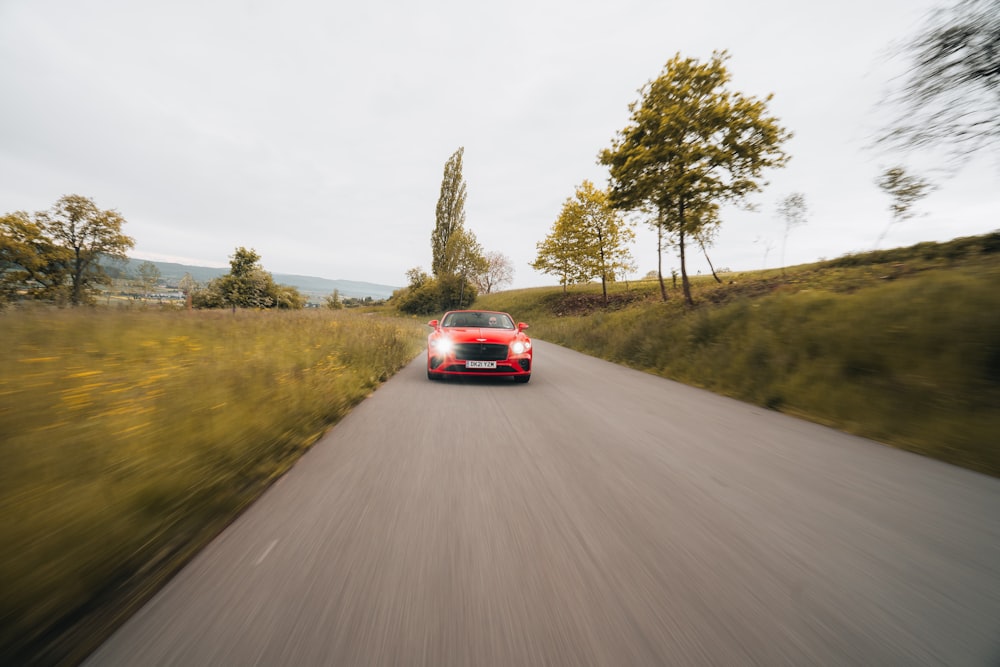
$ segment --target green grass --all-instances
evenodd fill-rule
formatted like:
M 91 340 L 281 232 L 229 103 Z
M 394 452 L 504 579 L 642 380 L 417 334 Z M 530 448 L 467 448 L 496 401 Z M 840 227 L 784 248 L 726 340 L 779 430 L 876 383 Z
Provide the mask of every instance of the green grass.
M 427 330 L 417 322 L 345 311 L 253 312 L 197 312 L 115 309 L 37 309 L 0 311 L 0 590 L 0 663 L 74 661 L 122 614 L 151 590 L 282 474 L 325 430 L 418 352 Z
M 719 285 L 709 276 L 694 279 L 695 307 L 685 306 L 677 289 L 664 304 L 655 281 L 615 285 L 610 306 L 603 306 L 597 285 L 576 286 L 564 294 L 560 288 L 543 288 L 485 295 L 475 305 L 511 312 L 518 319 L 530 322 L 530 334 L 612 361 L 802 417 L 995 476 L 1000 473 L 1000 233 L 986 236 L 857 255 L 780 271 L 727 274 Z

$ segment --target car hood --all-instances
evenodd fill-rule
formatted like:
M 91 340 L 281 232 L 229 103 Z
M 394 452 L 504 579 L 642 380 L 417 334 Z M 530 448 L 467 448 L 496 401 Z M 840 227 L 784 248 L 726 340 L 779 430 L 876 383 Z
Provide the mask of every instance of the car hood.
M 518 336 L 518 330 L 488 328 L 468 327 L 451 327 L 449 328 L 443 328 L 442 332 L 455 342 L 476 342 L 499 343 L 508 344 Z

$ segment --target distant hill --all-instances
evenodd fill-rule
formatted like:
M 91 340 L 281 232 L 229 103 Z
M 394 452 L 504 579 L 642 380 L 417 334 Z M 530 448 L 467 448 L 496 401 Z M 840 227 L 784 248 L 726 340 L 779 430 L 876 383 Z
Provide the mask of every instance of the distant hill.
M 365 282 L 287 274 L 271 273 L 276 283 L 295 287 L 312 301 L 320 301 L 336 289 L 341 297 L 358 298 L 372 297 L 377 300 L 388 299 L 398 287 Z M 219 268 L 195 266 L 166 262 L 130 258 L 121 269 L 133 275 L 137 274 L 139 266 L 145 261 L 149 261 L 157 267 L 164 282 L 169 286 L 176 287 L 186 273 L 199 283 L 203 284 L 228 272 L 229 268 Z

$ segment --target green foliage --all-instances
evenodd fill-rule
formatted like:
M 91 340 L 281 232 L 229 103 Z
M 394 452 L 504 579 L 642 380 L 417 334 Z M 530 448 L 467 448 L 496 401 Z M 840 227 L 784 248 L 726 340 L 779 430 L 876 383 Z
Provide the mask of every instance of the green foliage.
M 326 428 L 415 355 L 424 343 L 427 330 L 417 323 L 385 317 L 319 310 L 252 314 L 147 310 L 19 308 L 1 313 L 0 380 L 0 566 L 0 653 L 5 664 L 55 664 L 63 651 L 66 664 L 76 664 L 83 656 L 72 652 L 74 644 L 84 653 L 108 631 L 104 616 L 120 610 L 124 596 L 140 593 L 173 572 L 183 559 L 220 530 L 308 448 Z M 54 634 L 62 623 L 75 618 L 79 632 L 61 642 Z M 103 599 L 111 608 L 92 606 Z M 47 658 L 34 660 L 43 648 Z
M 875 244 L 877 249 L 892 224 L 913 217 L 912 207 L 919 200 L 927 195 L 934 188 L 931 184 L 919 177 L 907 173 L 903 167 L 897 166 L 885 170 L 876 180 L 876 185 L 892 198 L 890 209 L 892 216 L 890 223 L 880 235 Z
M 276 284 L 270 273 L 264 270 L 260 264 L 260 255 L 253 250 L 239 247 L 230 258 L 230 272 L 213 280 L 203 289 L 195 291 L 192 296 L 193 306 L 197 308 L 218 308 L 229 307 L 233 308 L 266 309 L 272 308 L 287 309 L 300 309 L 305 307 L 308 299 L 294 287 Z
M 126 220 L 115 210 L 100 210 L 91 199 L 78 195 L 66 195 L 59 199 L 49 211 L 39 212 L 31 216 L 22 211 L 0 217 L 0 298 L 9 301 L 23 297 L 77 305 L 94 303 L 97 287 L 111 281 L 104 265 L 109 261 L 126 259 L 126 251 L 134 246 L 134 240 L 121 232 Z
M 138 268 L 138 278 L 145 293 L 148 293 L 152 291 L 161 277 L 161 273 L 154 263 L 147 261 L 143 261 Z
M 632 266 L 628 247 L 634 236 L 632 228 L 622 220 L 610 205 L 607 191 L 598 191 L 590 181 L 584 181 L 577 189 L 574 198 L 567 199 L 549 235 L 536 245 L 538 255 L 532 266 L 541 272 L 557 275 L 564 287 L 570 283 L 583 283 L 600 277 L 605 298 L 607 294 L 606 284 L 624 270 Z
M 655 211 L 655 226 L 675 238 L 680 252 L 682 281 L 686 300 L 692 303 L 685 256 L 686 238 L 702 235 L 704 227 L 718 224 L 718 206 L 725 202 L 741 202 L 749 194 L 759 190 L 763 169 L 784 165 L 788 158 L 779 146 L 791 136 L 766 110 L 770 95 L 763 101 L 725 89 L 731 78 L 724 64 L 729 55 L 724 52 L 715 52 L 710 63 L 703 64 L 694 59 L 682 59 L 679 54 L 668 62 L 658 78 L 644 85 L 641 102 L 630 104 L 631 122 L 600 155 L 600 162 L 609 166 L 611 177 L 611 205 L 619 209 Z
M 942 147 L 950 154 L 955 167 L 959 166 L 980 150 L 988 149 L 1000 139 L 1000 13 L 1000 0 L 960 0 L 930 12 L 924 27 L 901 49 L 911 64 L 905 76 L 899 78 L 900 86 L 892 95 L 901 113 L 880 138 L 880 142 L 891 147 L 909 149 Z
M 439 313 L 446 310 L 469 307 L 475 300 L 478 294 L 476 286 L 466 279 L 456 275 L 431 278 L 422 273 L 417 275 L 419 281 L 394 293 L 391 302 L 401 313 L 424 315 Z
M 870 253 L 785 270 L 732 275 L 722 286 L 706 279 L 691 281 L 701 305 L 694 309 L 655 300 L 656 286 L 646 281 L 634 287 L 644 297 L 618 309 L 604 309 L 594 286 L 580 287 L 566 296 L 552 288 L 513 291 L 480 297 L 475 306 L 511 312 L 530 323 L 535 337 L 774 409 L 780 410 L 1000 477 L 1000 408 L 1000 295 L 995 288 L 1000 276 L 1000 232 L 988 235 Z M 583 303 L 588 306 L 574 310 L 566 305 Z
M 344 304 L 340 296 L 339 291 L 335 289 L 331 294 L 326 297 L 325 302 L 326 307 L 332 310 L 339 310 L 344 308 Z
M 436 224 L 432 234 L 432 272 L 436 277 L 456 273 L 458 257 L 457 251 L 461 250 L 462 244 L 450 244 L 452 237 L 464 229 L 465 215 L 466 186 L 462 172 L 464 147 L 460 147 L 446 162 L 436 212 Z

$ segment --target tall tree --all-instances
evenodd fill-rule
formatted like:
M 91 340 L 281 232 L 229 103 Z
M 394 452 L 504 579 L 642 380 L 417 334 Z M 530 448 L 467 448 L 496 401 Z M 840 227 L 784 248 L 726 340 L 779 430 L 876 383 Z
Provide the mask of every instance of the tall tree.
M 445 163 L 439 198 L 436 209 L 436 224 L 432 234 L 432 273 L 439 277 L 455 274 L 457 258 L 449 253 L 449 242 L 452 236 L 464 228 L 465 216 L 466 186 L 462 172 L 464 147 L 460 147 Z
M 590 181 L 584 181 L 577 189 L 574 197 L 567 199 L 548 239 L 538 246 L 538 257 L 533 265 L 537 269 L 544 272 L 562 274 L 564 287 L 570 277 L 574 282 L 585 282 L 595 278 L 601 278 L 603 298 L 607 304 L 607 282 L 615 279 L 622 270 L 632 265 L 628 246 L 634 237 L 634 232 L 628 224 L 623 221 L 609 203 L 608 192 L 597 189 Z
M 667 62 L 659 77 L 641 88 L 642 99 L 630 105 L 631 123 L 617 135 L 610 148 L 600 152 L 599 161 L 611 168 L 611 205 L 621 210 L 656 210 L 656 225 L 676 239 L 680 257 L 683 289 L 686 302 L 693 303 L 686 266 L 686 241 L 702 227 L 718 219 L 709 215 L 721 202 L 742 203 L 746 196 L 760 189 L 763 169 L 784 165 L 788 158 L 779 146 L 791 136 L 768 112 L 767 105 L 772 96 L 760 100 L 727 90 L 731 77 L 724 64 L 729 54 L 716 51 L 708 64 L 678 55 Z M 660 273 L 661 293 L 666 294 Z
M 126 220 L 115 210 L 100 210 L 91 199 L 78 195 L 67 195 L 57 201 L 46 220 L 46 227 L 56 243 L 69 250 L 72 255 L 69 267 L 71 286 L 70 301 L 74 306 L 91 301 L 94 285 L 111 282 L 101 262 L 107 259 L 127 260 L 126 251 L 134 246 L 134 240 L 121 232 Z
M 875 248 L 879 246 L 893 224 L 914 217 L 913 205 L 933 190 L 933 185 L 924 179 L 915 175 L 908 174 L 902 166 L 896 166 L 885 170 L 876 180 L 876 185 L 892 198 L 890 209 L 892 216 L 889 222 L 876 241 Z
M 779 216 L 784 222 L 784 229 L 781 260 L 783 274 L 785 270 L 785 252 L 788 235 L 793 228 L 804 225 L 808 214 L 808 209 L 804 194 L 797 192 L 788 195 L 780 201 L 777 208 L 777 212 Z
M 902 50 L 909 63 L 908 72 L 892 95 L 900 110 L 899 115 L 879 139 L 883 144 L 899 148 L 942 146 L 950 153 L 957 167 L 977 152 L 1000 141 L 1000 0 L 959 0 L 929 13 L 922 29 Z
M 12 280 L 31 281 L 42 286 L 38 296 L 60 300 L 64 295 L 71 304 L 76 305 L 93 302 L 97 286 L 111 282 L 103 264 L 111 260 L 126 260 L 126 251 L 134 246 L 134 240 L 121 232 L 126 220 L 116 211 L 99 209 L 91 199 L 78 195 L 66 195 L 59 199 L 50 210 L 37 213 L 32 217 L 22 212 L 3 216 L 0 261 L 4 262 Z

